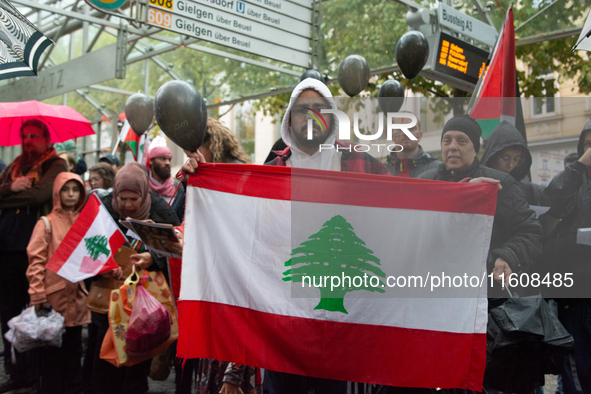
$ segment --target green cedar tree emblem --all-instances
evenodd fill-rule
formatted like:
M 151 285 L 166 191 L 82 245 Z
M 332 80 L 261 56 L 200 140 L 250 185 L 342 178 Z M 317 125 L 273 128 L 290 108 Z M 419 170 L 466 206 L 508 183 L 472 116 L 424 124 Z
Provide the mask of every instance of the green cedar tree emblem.
M 353 227 L 341 215 L 337 215 L 325 222 L 320 230 L 291 251 L 291 258 L 283 264 L 291 268 L 284 272 L 284 281 L 301 282 L 308 283 L 310 279 L 304 277 L 314 278 L 314 286 L 319 288 L 321 298 L 319 304 L 313 309 L 320 309 L 337 312 L 348 313 L 344 306 L 344 298 L 346 293 L 359 290 L 384 293 L 384 283 L 380 278 L 385 278 L 386 274 L 379 268 L 380 261 L 359 237 L 355 233 Z M 341 286 L 331 290 L 331 283 L 319 285 L 326 276 L 337 276 L 342 279 L 343 275 L 351 278 L 351 281 L 342 281 Z M 362 278 L 366 273 L 367 279 L 361 286 L 354 286 L 353 278 L 358 277 Z M 378 286 L 371 286 L 368 280 L 372 277 L 377 278 L 379 282 Z
M 108 258 L 110 251 L 108 243 L 108 239 L 103 235 L 96 235 L 92 237 L 84 239 L 86 247 L 90 256 L 95 260 L 97 260 L 100 254 L 104 254 Z

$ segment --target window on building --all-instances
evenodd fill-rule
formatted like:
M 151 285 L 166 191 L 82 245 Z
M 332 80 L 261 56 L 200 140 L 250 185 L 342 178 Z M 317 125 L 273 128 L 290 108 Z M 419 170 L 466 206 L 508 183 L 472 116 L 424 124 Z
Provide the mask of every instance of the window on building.
M 236 128 L 235 132 L 237 137 L 245 150 L 251 157 L 254 161 L 255 145 L 255 115 L 249 103 L 244 103 L 236 109 Z
M 541 76 L 542 81 L 543 85 L 543 97 L 536 97 L 532 100 L 533 110 L 533 115 L 536 116 L 550 115 L 555 113 L 555 77 L 553 72 L 551 69 L 547 69 L 545 75 Z

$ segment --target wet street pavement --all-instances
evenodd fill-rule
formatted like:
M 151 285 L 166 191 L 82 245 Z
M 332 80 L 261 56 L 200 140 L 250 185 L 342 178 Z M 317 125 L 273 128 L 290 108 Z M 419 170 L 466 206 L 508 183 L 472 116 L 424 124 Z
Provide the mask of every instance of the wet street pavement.
M 149 385 L 149 389 L 148 393 L 153 394 L 174 394 L 175 390 L 175 375 L 174 368 L 171 368 L 171 373 L 166 381 L 155 381 L 149 378 L 148 379 Z M 4 358 L 0 356 L 0 384 L 1 384 L 8 380 L 9 377 L 6 373 L 4 367 Z M 24 394 L 29 392 L 29 389 L 23 389 L 19 390 L 15 390 L 8 393 L 15 394 Z M 0 352 L 4 351 L 3 341 L 0 341 Z M 83 342 L 85 339 L 86 329 L 83 332 Z M 7 354 L 10 352 L 8 350 Z

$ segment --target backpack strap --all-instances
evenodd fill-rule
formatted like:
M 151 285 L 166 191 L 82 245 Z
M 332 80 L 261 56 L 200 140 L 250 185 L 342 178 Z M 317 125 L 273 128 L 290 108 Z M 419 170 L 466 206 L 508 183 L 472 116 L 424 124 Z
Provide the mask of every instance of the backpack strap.
M 51 233 L 51 231 L 49 219 L 45 216 L 41 216 L 41 219 L 44 221 L 45 225 L 45 231 L 48 239 L 48 241 Z

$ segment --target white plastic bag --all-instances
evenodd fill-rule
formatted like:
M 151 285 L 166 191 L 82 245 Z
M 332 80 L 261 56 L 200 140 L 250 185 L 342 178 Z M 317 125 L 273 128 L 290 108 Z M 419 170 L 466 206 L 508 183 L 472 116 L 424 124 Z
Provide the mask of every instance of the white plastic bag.
M 9 331 L 5 334 L 5 338 L 9 341 L 18 352 L 23 352 L 34 348 L 48 345 L 52 346 L 61 347 L 62 341 L 62 335 L 65 331 L 64 324 L 64 317 L 59 313 L 53 310 L 49 313 L 47 317 L 39 317 L 36 315 L 34 305 L 23 311 L 21 314 L 15 317 L 8 322 Z

